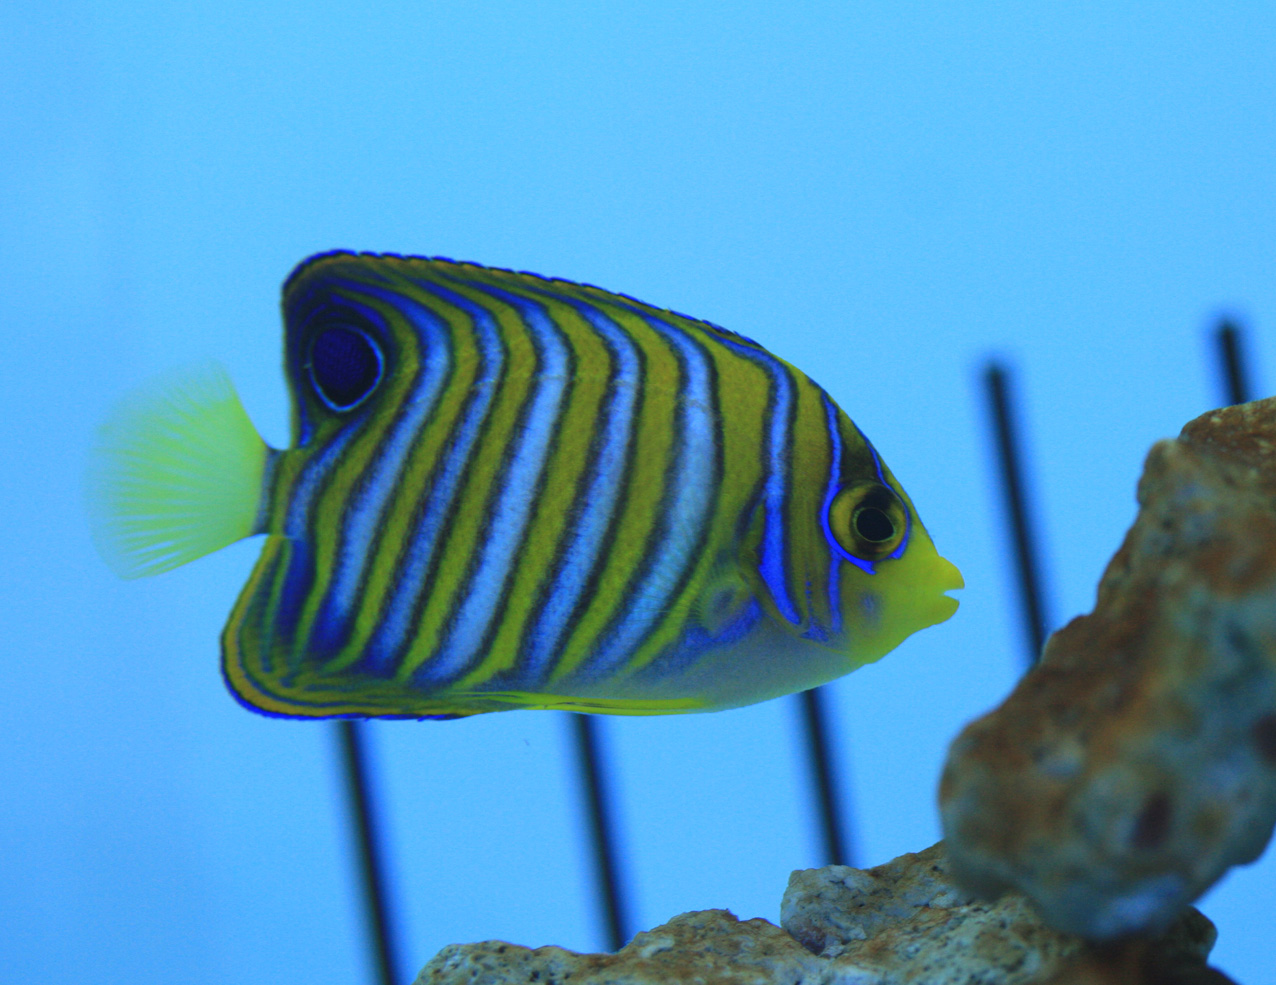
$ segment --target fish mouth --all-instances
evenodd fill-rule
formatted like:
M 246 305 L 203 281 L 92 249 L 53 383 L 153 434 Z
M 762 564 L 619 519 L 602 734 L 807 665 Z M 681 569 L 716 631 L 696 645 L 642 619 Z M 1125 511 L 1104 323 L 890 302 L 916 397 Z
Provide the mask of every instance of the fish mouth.
M 951 562 L 942 557 L 938 557 L 941 567 L 939 574 L 939 588 L 945 595 L 949 592 L 964 589 L 965 585 L 964 579 L 959 569 Z

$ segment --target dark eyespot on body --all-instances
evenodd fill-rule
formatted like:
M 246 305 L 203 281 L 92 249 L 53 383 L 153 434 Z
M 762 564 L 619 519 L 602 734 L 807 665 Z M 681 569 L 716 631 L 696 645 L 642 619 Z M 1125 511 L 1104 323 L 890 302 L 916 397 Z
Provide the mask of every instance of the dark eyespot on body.
M 326 405 L 336 411 L 350 410 L 362 402 L 376 387 L 382 375 L 383 359 L 379 348 L 366 334 L 355 328 L 343 325 L 325 327 L 316 334 L 311 344 L 309 367 L 310 376 L 316 392 Z

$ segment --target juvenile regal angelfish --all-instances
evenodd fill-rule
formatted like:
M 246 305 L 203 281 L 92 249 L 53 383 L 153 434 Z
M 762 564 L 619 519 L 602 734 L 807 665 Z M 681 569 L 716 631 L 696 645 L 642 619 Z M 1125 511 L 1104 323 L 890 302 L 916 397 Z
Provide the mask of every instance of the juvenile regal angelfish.
M 949 618 L 958 602 L 944 593 L 963 584 L 956 567 L 939 556 L 905 492 L 851 419 L 806 375 L 743 335 L 590 286 L 441 259 L 333 252 L 303 261 L 283 285 L 284 364 L 292 401 L 292 447 L 269 449 L 249 420 L 223 370 L 206 367 L 127 401 L 103 429 L 90 488 L 95 537 L 106 558 L 126 577 L 158 573 L 254 534 L 266 534 L 264 549 L 222 632 L 222 671 L 233 694 L 254 711 L 290 717 L 452 717 L 523 707 L 644 715 L 730 708 L 813 687 L 879 658 L 913 632 Z

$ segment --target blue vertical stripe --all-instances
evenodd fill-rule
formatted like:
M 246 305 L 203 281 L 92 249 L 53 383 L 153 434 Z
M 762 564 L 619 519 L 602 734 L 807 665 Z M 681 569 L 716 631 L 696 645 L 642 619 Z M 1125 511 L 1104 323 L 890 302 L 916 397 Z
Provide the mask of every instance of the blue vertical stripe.
M 841 485 L 842 461 L 843 451 L 837 409 L 827 394 L 821 393 L 821 398 L 825 413 L 826 425 L 831 454 L 831 459 L 822 513 L 825 538 L 833 538 L 827 519 L 829 508 Z M 828 568 L 828 602 L 831 615 L 831 632 L 838 635 L 842 630 L 841 594 L 840 587 L 840 566 L 837 553 L 833 551 Z M 830 542 L 830 548 L 836 546 Z
M 535 342 L 539 363 L 535 372 L 536 385 L 523 414 L 499 490 L 488 507 L 488 521 L 473 573 L 462 590 L 462 598 L 445 639 L 434 657 L 422 665 L 415 676 L 418 680 L 439 681 L 457 676 L 481 654 L 480 647 L 502 609 L 498 603 L 514 568 L 535 501 L 535 496 L 562 410 L 570 379 L 570 352 L 560 333 L 539 305 L 490 288 L 488 292 L 517 307 Z
M 373 556 L 372 545 L 389 509 L 391 496 L 406 467 L 413 449 L 436 407 L 451 370 L 451 347 L 438 317 L 403 295 L 370 287 L 365 290 L 394 305 L 412 325 L 419 340 L 419 370 L 392 423 L 371 459 L 364 480 L 357 485 L 343 514 L 344 523 L 333 576 L 311 636 L 319 651 L 330 649 L 335 640 L 327 638 L 345 635 L 357 604 L 359 585 Z
M 585 662 L 583 673 L 593 677 L 605 676 L 628 660 L 666 610 L 666 606 L 694 562 L 710 521 L 718 487 L 717 465 L 720 451 L 717 414 L 717 404 L 712 365 L 698 343 L 677 327 L 639 311 L 645 320 L 674 346 L 683 368 L 676 455 L 669 479 L 666 505 L 662 509 L 662 522 L 638 578 L 630 585 L 620 611 L 624 614 L 608 633 L 595 655 Z
M 408 538 L 409 546 L 387 603 L 363 657 L 363 662 L 374 674 L 392 670 L 415 627 L 415 617 L 425 595 L 429 575 L 469 463 L 496 395 L 505 362 L 505 351 L 497 326 L 486 309 L 451 291 L 429 284 L 421 284 L 424 288 L 467 313 L 472 321 L 482 361 L 482 365 L 460 423 L 455 428 L 442 462 L 437 471 L 424 507 Z
M 723 344 L 762 368 L 769 378 L 768 405 L 769 425 L 764 434 L 762 454 L 765 472 L 763 497 L 764 527 L 760 553 L 759 572 L 780 614 L 793 625 L 800 625 L 802 616 L 790 590 L 787 533 L 791 475 L 790 460 L 795 401 L 793 381 L 788 368 L 777 359 L 761 349 L 724 339 Z
M 608 387 L 608 399 L 602 416 L 588 482 L 574 512 L 576 518 L 527 642 L 524 670 L 534 680 L 543 679 L 559 649 L 572 616 L 585 597 L 586 589 L 603 558 L 603 547 L 623 494 L 642 381 L 642 362 L 640 350 L 627 333 L 601 311 L 581 302 L 575 308 L 606 341 L 614 366 Z

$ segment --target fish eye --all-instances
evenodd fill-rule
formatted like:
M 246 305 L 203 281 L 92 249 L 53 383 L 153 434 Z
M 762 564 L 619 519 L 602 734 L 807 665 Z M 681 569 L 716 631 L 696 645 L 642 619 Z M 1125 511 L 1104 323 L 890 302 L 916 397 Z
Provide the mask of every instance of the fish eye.
M 877 481 L 865 481 L 843 488 L 828 504 L 826 518 L 827 530 L 843 553 L 859 559 L 873 561 L 888 557 L 901 545 L 908 531 L 907 508 L 891 488 Z
M 872 506 L 864 506 L 855 511 L 853 518 L 853 524 L 858 535 L 865 540 L 871 543 L 881 543 L 889 540 L 894 536 L 895 528 L 889 516 L 879 508 Z
M 315 335 L 311 343 L 308 368 L 315 391 L 327 406 L 335 411 L 347 411 L 362 403 L 380 382 L 383 370 L 383 358 L 379 347 L 364 332 L 347 325 L 335 325 L 324 328 Z

